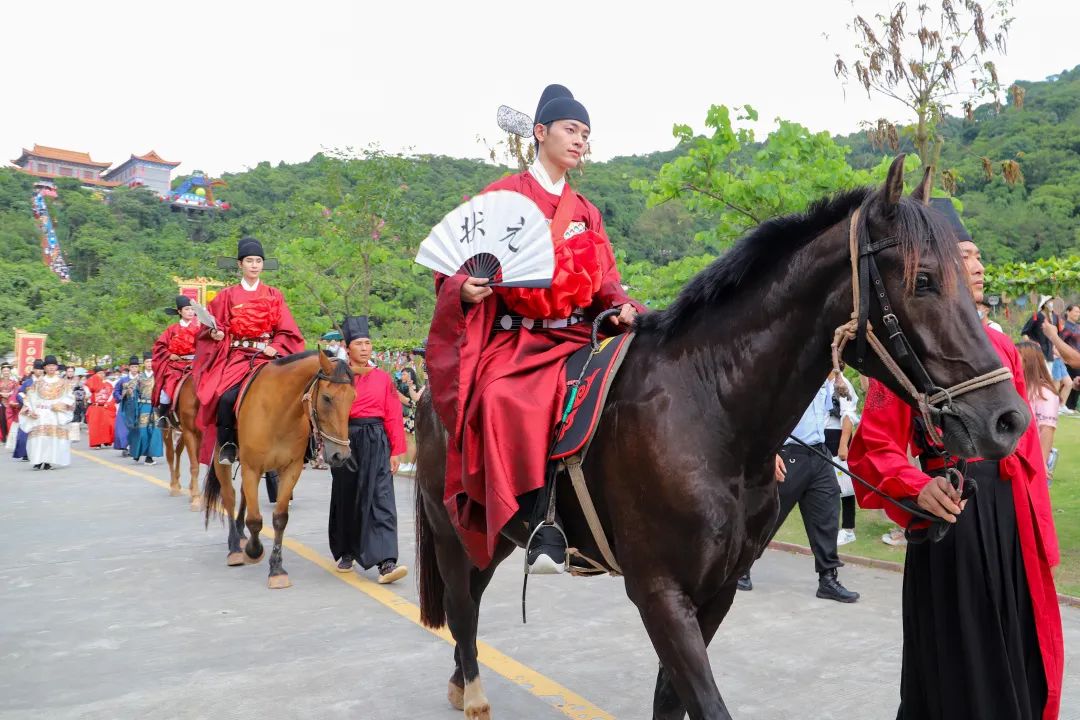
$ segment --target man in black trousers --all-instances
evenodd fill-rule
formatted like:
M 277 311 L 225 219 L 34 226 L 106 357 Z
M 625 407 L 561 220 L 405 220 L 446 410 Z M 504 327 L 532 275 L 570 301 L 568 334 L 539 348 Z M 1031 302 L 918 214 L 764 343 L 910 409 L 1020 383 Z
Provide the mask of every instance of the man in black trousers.
M 837 540 L 839 526 L 838 511 L 840 492 L 834 469 L 820 456 L 789 438 L 779 453 L 787 473 L 782 477 L 777 473 L 780 506 L 779 513 L 769 540 L 775 535 L 794 506 L 798 503 L 819 576 L 817 597 L 847 603 L 858 601 L 859 594 L 845 588 L 838 579 L 837 568 L 844 564 L 838 559 Z M 833 385 L 827 378 L 791 434 L 824 454 L 829 454 L 825 444 L 825 424 L 832 401 Z M 749 572 L 738 581 L 739 590 L 753 590 Z

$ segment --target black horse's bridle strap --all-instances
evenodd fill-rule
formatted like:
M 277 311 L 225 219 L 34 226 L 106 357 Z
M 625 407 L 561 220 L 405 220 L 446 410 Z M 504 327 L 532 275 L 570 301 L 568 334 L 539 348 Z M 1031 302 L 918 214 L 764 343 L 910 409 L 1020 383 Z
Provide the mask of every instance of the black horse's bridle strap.
M 942 438 L 934 419 L 956 413 L 952 406 L 952 398 L 996 383 L 1011 380 L 1012 374 L 1008 368 L 1002 367 L 975 377 L 948 388 L 941 388 L 934 383 L 906 337 L 893 310 L 874 255 L 880 251 L 897 245 L 900 241 L 894 235 L 874 242 L 870 240 L 868 231 L 860 233 L 860 207 L 852 213 L 849 229 L 849 248 L 852 270 L 853 311 L 850 320 L 835 330 L 832 346 L 833 369 L 840 373 L 840 356 L 849 340 L 856 340 L 856 369 L 861 368 L 865 358 L 867 344 L 897 382 L 912 399 L 922 418 L 928 435 L 934 444 L 942 444 Z M 875 333 L 869 317 L 872 296 L 876 298 L 892 351 L 885 347 Z

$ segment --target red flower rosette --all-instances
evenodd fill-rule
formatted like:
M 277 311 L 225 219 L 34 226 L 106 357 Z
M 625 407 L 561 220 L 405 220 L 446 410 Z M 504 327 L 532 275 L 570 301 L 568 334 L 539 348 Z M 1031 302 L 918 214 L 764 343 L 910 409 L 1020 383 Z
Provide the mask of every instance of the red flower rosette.
M 603 276 L 601 268 L 601 244 L 608 242 L 601 236 L 589 229 L 555 245 L 555 271 L 550 288 L 494 288 L 496 292 L 510 311 L 529 318 L 538 319 L 566 319 L 576 308 L 585 308 L 591 305 L 595 294 L 599 290 Z

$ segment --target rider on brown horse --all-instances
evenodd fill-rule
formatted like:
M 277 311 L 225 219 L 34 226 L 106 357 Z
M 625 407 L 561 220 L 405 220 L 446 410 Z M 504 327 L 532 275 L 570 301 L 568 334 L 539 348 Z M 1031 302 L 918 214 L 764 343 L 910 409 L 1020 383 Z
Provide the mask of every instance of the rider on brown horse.
M 589 320 L 609 308 L 621 309 L 612 322 L 618 329 L 628 328 L 643 307 L 631 301 L 623 288 L 598 208 L 568 186 L 566 173 L 579 165 L 588 144 L 591 123 L 585 107 L 564 87 L 552 84 L 542 94 L 535 117 L 534 136 L 538 147 L 537 160 L 526 172 L 499 180 L 484 190 L 514 190 L 532 199 L 552 223 L 556 268 L 550 289 L 487 287 L 489 278 L 437 276 L 437 304 L 430 331 L 427 359 L 433 403 L 449 434 L 445 502 L 451 518 L 471 557 L 481 569 L 489 564 L 501 530 L 520 508 L 529 512 L 543 483 L 553 429 L 563 406 L 565 390 L 561 375 L 566 358 L 589 342 Z M 528 558 L 531 572 L 558 573 L 563 569 L 566 547 L 560 531 L 542 526 Z
M 195 374 L 200 405 L 199 426 L 205 432 L 216 425 L 217 441 L 221 448 L 218 462 L 231 465 L 236 459 L 235 403 L 243 380 L 251 371 L 275 357 L 296 353 L 304 350 L 304 340 L 280 291 L 261 282 L 260 278 L 265 258 L 261 242 L 248 236 L 238 242 L 237 264 L 243 274 L 240 283 L 226 288 L 217 294 L 207 308 L 216 321 L 216 329 L 204 328 L 199 335 Z M 203 445 L 213 447 L 213 443 L 204 441 Z
M 200 327 L 189 297 L 178 294 L 175 301 L 175 308 L 165 308 L 166 314 L 180 316 L 179 321 L 168 326 L 154 343 L 152 351 L 153 369 L 156 382 L 153 397 L 158 404 L 158 417 L 161 424 L 167 423 L 169 414 L 176 395 L 175 390 L 181 378 L 190 371 L 195 355 L 195 345 Z

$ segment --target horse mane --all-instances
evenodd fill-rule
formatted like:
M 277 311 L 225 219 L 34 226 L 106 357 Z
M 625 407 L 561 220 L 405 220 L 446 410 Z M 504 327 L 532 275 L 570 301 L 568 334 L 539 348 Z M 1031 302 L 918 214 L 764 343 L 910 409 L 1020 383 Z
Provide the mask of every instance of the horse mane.
M 317 350 L 308 350 L 273 359 L 271 362 L 275 365 L 282 366 L 286 366 L 316 355 L 323 351 Z M 354 376 L 348 362 L 333 359 L 332 363 L 334 368 L 331 378 L 335 380 L 347 380 L 351 382 Z
M 666 309 L 649 312 L 638 317 L 635 328 L 638 332 L 669 339 L 702 308 L 722 303 L 736 293 L 747 276 L 760 272 L 786 259 L 831 227 L 848 217 L 856 208 L 869 206 L 876 192 L 876 188 L 862 187 L 838 193 L 813 202 L 805 212 L 781 216 L 768 220 L 746 234 L 731 248 L 690 280 Z M 955 266 L 945 260 L 955 258 L 955 238 L 939 216 L 921 203 L 906 197 L 898 204 L 895 224 L 905 262 L 905 284 L 911 289 L 921 253 L 927 247 L 941 262 L 944 286 L 949 288 L 955 285 Z M 952 237 L 951 247 L 943 239 Z M 861 223 L 861 232 L 866 233 L 865 223 Z

